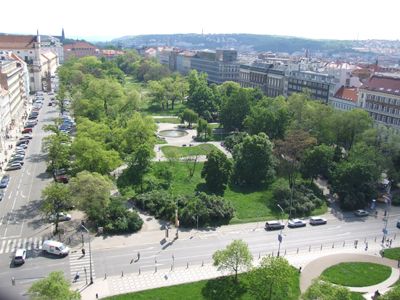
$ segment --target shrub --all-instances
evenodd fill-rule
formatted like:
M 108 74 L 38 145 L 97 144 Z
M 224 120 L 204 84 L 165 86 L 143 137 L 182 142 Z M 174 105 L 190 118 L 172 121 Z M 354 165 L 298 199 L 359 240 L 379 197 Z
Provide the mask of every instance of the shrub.
M 173 220 L 175 215 L 176 205 L 176 201 L 174 197 L 168 192 L 163 190 L 156 190 L 150 192 L 138 195 L 135 197 L 134 201 L 138 206 L 152 214 L 157 218 L 168 220 Z

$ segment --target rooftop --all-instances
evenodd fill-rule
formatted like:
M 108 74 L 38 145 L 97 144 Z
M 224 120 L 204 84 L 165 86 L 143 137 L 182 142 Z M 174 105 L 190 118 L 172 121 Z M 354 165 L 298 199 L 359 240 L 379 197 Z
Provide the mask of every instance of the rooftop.
M 368 81 L 367 81 L 360 87 L 363 89 L 380 92 L 383 93 L 391 94 L 400 96 L 400 77 L 395 74 L 391 76 L 390 76 L 386 74 L 376 74 L 372 76 L 371 76 Z
M 349 87 L 347 88 L 343 86 L 336 92 L 335 97 L 337 98 L 350 101 L 356 103 L 358 100 L 358 89 L 354 87 Z
M 8 50 L 9 49 L 32 49 L 35 47 L 36 39 L 36 35 L 0 35 L 0 49 Z

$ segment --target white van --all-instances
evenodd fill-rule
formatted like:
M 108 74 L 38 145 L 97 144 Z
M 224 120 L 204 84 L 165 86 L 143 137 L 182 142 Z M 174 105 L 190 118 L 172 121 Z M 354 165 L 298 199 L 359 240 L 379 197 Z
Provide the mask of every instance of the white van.
M 44 241 L 42 246 L 42 250 L 48 253 L 61 256 L 65 256 L 68 255 L 70 249 L 66 246 L 63 243 L 51 240 L 48 240 Z

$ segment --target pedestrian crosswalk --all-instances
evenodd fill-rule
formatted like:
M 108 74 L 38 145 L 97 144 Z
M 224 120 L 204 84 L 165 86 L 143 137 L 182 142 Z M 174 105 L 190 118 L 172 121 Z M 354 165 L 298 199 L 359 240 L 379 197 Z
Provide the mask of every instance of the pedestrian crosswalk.
M 0 254 L 3 254 L 15 252 L 16 249 L 20 248 L 24 248 L 28 250 L 39 250 L 43 247 L 42 246 L 44 240 L 49 239 L 45 236 L 39 236 L 35 237 L 15 238 L 4 239 L 0 240 Z
M 70 264 L 70 268 L 71 280 L 72 282 L 81 283 L 85 283 L 86 281 L 90 282 L 90 253 L 87 249 L 84 254 L 80 250 L 75 252 L 70 252 L 69 256 Z M 93 256 L 92 258 L 92 276 L 93 280 L 95 278 L 95 274 Z M 78 273 L 79 275 L 79 279 L 75 281 L 75 278 Z

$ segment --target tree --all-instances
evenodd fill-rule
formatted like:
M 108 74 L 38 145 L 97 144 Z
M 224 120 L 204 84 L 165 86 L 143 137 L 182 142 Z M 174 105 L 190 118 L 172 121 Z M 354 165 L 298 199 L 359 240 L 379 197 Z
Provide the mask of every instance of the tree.
M 302 296 L 302 300 L 351 300 L 352 296 L 350 290 L 347 288 L 342 286 L 336 285 L 330 284 L 332 283 L 321 281 L 323 280 L 315 279 L 312 284 Z
M 191 128 L 193 123 L 197 122 L 198 118 L 198 114 L 192 110 L 190 109 L 185 109 L 182 114 L 181 118 L 183 122 L 186 121 L 189 123 L 188 127 Z
M 31 299 L 36 300 L 77 300 L 81 299 L 80 293 L 78 291 L 74 291 L 70 289 L 71 285 L 69 281 L 64 278 L 63 272 L 59 271 L 55 272 L 51 272 L 48 277 L 37 281 L 30 286 L 28 293 Z
M 264 132 L 257 135 L 249 136 L 244 137 L 242 143 L 236 145 L 233 150 L 234 166 L 234 177 L 237 183 L 241 184 L 258 185 L 273 178 L 274 172 L 274 160 L 272 152 L 272 144 Z
M 229 179 L 232 172 L 232 162 L 227 158 L 225 154 L 220 151 L 211 151 L 207 156 L 207 160 L 204 164 L 201 174 L 201 178 L 205 178 L 206 185 L 209 191 L 213 192 L 216 194 L 223 194 Z
M 296 276 L 296 271 L 288 262 L 284 257 L 264 257 L 259 266 L 250 271 L 248 275 L 248 279 L 249 293 L 256 299 L 270 300 L 273 299 L 287 299 L 289 294 L 293 291 L 290 290 L 290 284 L 293 277 Z
M 321 145 L 315 146 L 311 149 L 306 150 L 304 154 L 301 162 L 300 171 L 304 178 L 310 178 L 312 182 L 312 180 L 316 179 L 318 175 L 322 175 L 326 178 L 330 178 L 333 168 L 334 162 L 333 162 L 335 149 L 322 143 Z
M 136 150 L 131 154 L 128 160 L 128 167 L 127 171 L 128 175 L 133 182 L 140 185 L 140 190 L 143 194 L 143 178 L 146 173 L 150 170 L 151 164 L 151 159 L 154 155 L 153 149 L 146 144 L 143 144 L 138 146 Z
M 152 103 L 158 105 L 164 110 L 166 109 L 168 105 L 167 104 L 168 100 L 167 96 L 167 92 L 164 85 L 160 84 L 162 83 L 158 81 L 149 81 L 148 86 L 150 91 L 150 95 L 152 98 Z
M 73 200 L 77 203 L 78 207 L 84 211 L 90 219 L 96 222 L 103 219 L 109 202 L 112 185 L 111 181 L 107 178 L 98 173 L 91 173 L 87 171 L 84 171 L 77 174 L 76 177 L 72 178 L 70 182 L 70 188 Z
M 207 141 L 211 136 L 212 132 L 212 128 L 208 123 L 207 121 L 201 118 L 198 120 L 197 133 L 197 137 L 204 141 Z
M 55 232 L 58 232 L 59 218 L 59 213 L 71 207 L 71 195 L 68 187 L 62 183 L 54 182 L 46 186 L 42 192 L 43 201 L 42 201 L 40 209 L 47 217 L 54 216 L 55 228 Z
M 272 98 L 266 98 L 259 102 L 251 108 L 250 112 L 247 116 L 244 122 L 246 128 L 250 134 L 258 134 L 259 132 L 263 132 L 267 134 L 272 140 L 277 139 L 281 139 L 283 138 L 290 121 L 290 116 L 286 100 L 282 97 L 278 97 L 274 99 Z
M 234 273 L 235 277 L 235 282 L 238 282 L 238 272 L 247 270 L 252 267 L 252 262 L 253 258 L 247 244 L 241 240 L 235 240 L 230 244 L 223 250 L 217 250 L 213 255 L 213 265 L 218 267 L 218 270 L 226 270 Z
M 203 73 L 199 75 L 195 72 L 191 72 L 188 77 L 189 85 L 188 107 L 192 109 L 199 114 L 199 116 L 209 121 L 210 121 L 214 118 L 217 111 L 216 98 L 213 89 L 208 86 L 207 81 L 207 76 Z

